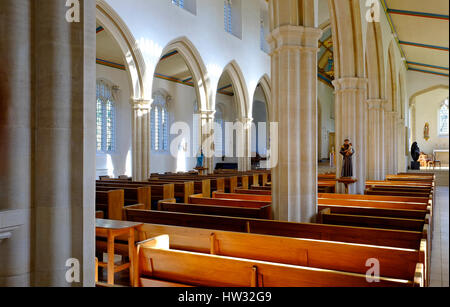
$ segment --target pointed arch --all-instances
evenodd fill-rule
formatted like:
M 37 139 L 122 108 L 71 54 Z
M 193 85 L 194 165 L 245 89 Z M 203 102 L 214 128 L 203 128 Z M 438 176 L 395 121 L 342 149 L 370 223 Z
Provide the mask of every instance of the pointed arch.
M 330 16 L 332 30 L 334 51 L 335 71 L 335 79 L 356 77 L 360 78 L 364 78 L 364 56 L 362 38 L 362 29 L 360 7 L 360 0 L 337 1 L 329 0 Z
M 385 75 L 384 62 L 382 38 L 380 23 L 373 22 L 368 24 L 367 28 L 366 41 L 366 50 L 365 54 L 366 60 L 366 70 L 368 81 L 368 89 L 367 94 L 369 99 L 385 99 Z
M 173 51 L 177 51 L 182 56 L 192 75 L 198 100 L 197 101 L 199 110 L 202 111 L 211 110 L 210 97 L 210 81 L 208 77 L 207 69 L 198 51 L 192 42 L 186 37 L 180 37 L 173 40 L 163 49 L 162 54 L 163 55 Z
M 258 84 L 261 85 L 265 98 L 266 102 L 267 122 L 269 123 L 273 120 L 272 113 L 272 102 L 271 97 L 272 99 L 271 86 L 271 82 L 269 77 L 267 74 L 263 74 L 265 75 L 259 80 Z M 256 87 L 255 90 L 256 92 Z
M 232 83 L 236 99 L 236 107 L 238 118 L 242 119 L 244 118 L 248 118 L 249 116 L 248 110 L 250 109 L 250 101 L 248 96 L 248 92 L 245 80 L 242 71 L 239 66 L 235 60 L 233 60 L 227 65 L 225 67 L 222 74 L 228 73 Z
M 115 40 L 118 44 L 122 52 L 127 71 L 129 75 L 129 79 L 131 94 L 131 99 L 139 100 L 149 98 L 145 96 L 147 95 L 151 96 L 151 93 L 145 93 L 144 87 L 145 81 L 143 77 L 145 74 L 145 63 L 143 57 L 136 40 L 124 22 L 116 12 L 107 4 L 105 0 L 96 0 L 96 19 Z

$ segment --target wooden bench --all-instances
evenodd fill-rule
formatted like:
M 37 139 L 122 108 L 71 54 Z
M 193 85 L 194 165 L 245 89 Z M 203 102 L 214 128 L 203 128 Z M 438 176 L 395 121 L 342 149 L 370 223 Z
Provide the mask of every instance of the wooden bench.
M 158 224 L 197 228 L 212 229 L 228 231 L 261 234 L 289 237 L 333 241 L 361 244 L 377 245 L 411 249 L 419 249 L 421 240 L 427 238 L 427 234 L 419 231 L 408 231 L 368 228 L 328 225 L 309 223 L 297 223 L 269 220 L 263 220 L 243 218 L 182 213 L 154 211 L 134 209 L 125 209 L 126 215 L 126 220 L 151 224 Z
M 170 249 L 168 236 L 160 236 L 145 241 L 138 244 L 138 255 L 139 263 L 138 267 L 139 285 L 145 286 L 154 280 L 180 283 L 184 285 L 218 287 L 288 287 L 331 286 L 418 286 L 423 285 L 423 264 L 416 263 L 412 280 L 399 280 L 381 277 L 379 282 L 367 283 L 366 275 L 283 264 L 239 258 L 218 256 Z
M 194 195 L 189 198 L 189 204 L 203 205 L 218 206 L 236 208 L 251 208 L 261 210 L 260 218 L 271 219 L 272 215 L 271 202 L 265 201 L 242 200 L 238 199 L 228 199 L 208 198 L 200 197 L 203 195 Z
M 175 197 L 175 186 L 173 183 L 159 184 L 152 185 L 151 183 L 141 182 L 143 183 L 129 183 L 114 181 L 106 181 L 104 182 L 97 182 L 97 187 L 118 188 L 129 188 L 146 187 L 150 187 L 150 192 L 151 202 L 156 204 L 158 200 L 167 199 L 171 199 Z
M 271 214 L 270 212 L 271 210 L 270 205 L 263 206 L 258 208 L 241 207 L 218 205 L 193 204 L 179 203 L 175 203 L 175 201 L 163 200 L 158 203 L 158 210 L 163 211 L 183 213 L 188 213 L 208 215 L 226 216 L 235 217 L 253 218 L 260 219 L 265 219 L 270 218 Z
M 96 211 L 102 211 L 104 216 L 110 219 L 118 219 L 118 220 L 122 219 L 122 210 L 124 207 L 124 190 L 113 190 L 109 191 L 96 191 Z
M 261 201 L 272 202 L 272 196 L 270 195 L 260 195 L 254 194 L 256 195 L 248 194 L 228 193 L 217 192 L 213 192 L 212 197 L 213 198 L 227 199 L 246 200 Z
M 96 191 L 100 192 L 104 192 L 114 190 L 124 190 L 124 205 L 144 204 L 146 209 L 150 209 L 151 203 L 151 187 L 143 187 L 128 185 L 123 185 L 119 184 L 116 186 L 115 184 L 107 185 L 102 185 L 100 184 L 96 186 Z

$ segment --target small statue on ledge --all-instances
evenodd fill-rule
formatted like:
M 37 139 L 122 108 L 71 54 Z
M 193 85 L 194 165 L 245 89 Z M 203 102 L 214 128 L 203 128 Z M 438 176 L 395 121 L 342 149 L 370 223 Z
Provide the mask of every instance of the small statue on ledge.
M 197 157 L 197 163 L 196 168 L 203 168 L 204 159 L 204 155 L 202 149 L 201 152 L 200 156 Z
M 343 162 L 341 174 L 341 177 L 345 178 L 349 178 L 353 177 L 353 173 L 352 158 L 355 152 L 349 139 L 346 139 L 340 150 L 340 153 L 343 157 Z

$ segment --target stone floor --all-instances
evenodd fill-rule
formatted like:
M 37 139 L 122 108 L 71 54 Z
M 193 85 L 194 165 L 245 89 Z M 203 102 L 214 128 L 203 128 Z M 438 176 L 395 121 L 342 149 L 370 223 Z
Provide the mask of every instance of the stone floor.
M 431 274 L 430 287 L 449 287 L 449 187 L 448 186 L 438 186 L 436 196 L 435 219 L 435 223 L 432 247 L 431 270 Z

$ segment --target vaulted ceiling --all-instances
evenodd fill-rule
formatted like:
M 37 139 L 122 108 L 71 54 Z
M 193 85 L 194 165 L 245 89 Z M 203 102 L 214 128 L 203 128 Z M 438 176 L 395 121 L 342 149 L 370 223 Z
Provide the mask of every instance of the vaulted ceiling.
M 405 59 L 409 70 L 446 76 L 449 76 L 449 0 L 381 0 L 387 15 L 394 34 L 397 36 L 397 41 Z

